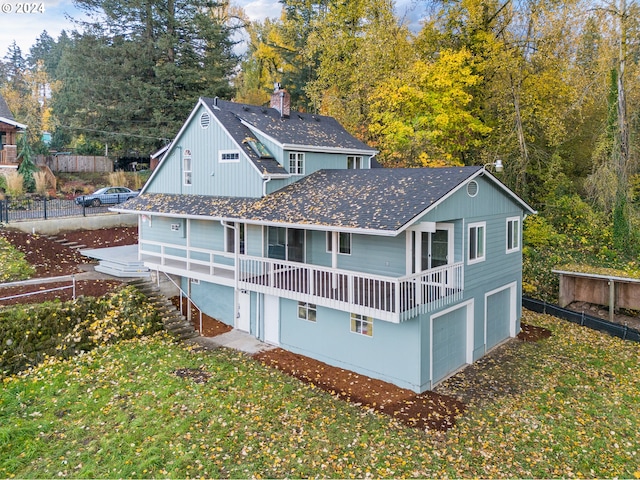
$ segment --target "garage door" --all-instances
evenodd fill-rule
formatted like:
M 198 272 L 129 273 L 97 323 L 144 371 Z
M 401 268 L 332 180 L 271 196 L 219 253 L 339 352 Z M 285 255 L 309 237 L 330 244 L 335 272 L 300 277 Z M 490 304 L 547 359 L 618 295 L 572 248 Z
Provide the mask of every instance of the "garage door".
M 432 319 L 432 386 L 454 372 L 467 363 L 467 335 L 470 334 L 467 330 L 467 308 L 461 307 Z
M 506 288 L 487 296 L 486 303 L 486 317 L 485 321 L 486 327 L 486 349 L 488 350 L 510 337 L 511 315 L 511 288 Z

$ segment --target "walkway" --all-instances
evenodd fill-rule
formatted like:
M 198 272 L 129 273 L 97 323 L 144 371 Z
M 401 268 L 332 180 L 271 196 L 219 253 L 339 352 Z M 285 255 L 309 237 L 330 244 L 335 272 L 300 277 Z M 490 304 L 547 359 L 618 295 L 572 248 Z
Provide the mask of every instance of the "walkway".
M 235 329 L 214 337 L 205 337 L 201 336 L 190 339 L 189 342 L 211 350 L 223 347 L 234 349 L 252 355 L 261 352 L 273 349 L 278 347 L 260 341 L 251 334 Z

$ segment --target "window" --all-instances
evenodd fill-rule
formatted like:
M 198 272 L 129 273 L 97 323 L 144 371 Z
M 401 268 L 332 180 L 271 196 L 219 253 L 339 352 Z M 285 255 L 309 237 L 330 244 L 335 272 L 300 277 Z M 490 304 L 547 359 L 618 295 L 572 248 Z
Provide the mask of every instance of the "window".
M 240 248 L 239 253 L 244 255 L 245 251 L 245 225 L 241 223 L 240 224 L 233 222 L 229 222 L 225 227 L 225 252 L 230 253 L 235 253 L 235 229 L 238 228 L 239 230 L 239 236 Z
M 296 175 L 304 175 L 304 153 L 289 153 L 289 173 Z
M 305 230 L 277 227 L 268 227 L 268 258 L 300 262 L 304 262 L 305 246 Z
M 240 157 L 240 153 L 237 151 L 220 151 L 219 154 L 219 162 L 222 163 L 239 162 Z
M 517 251 L 520 249 L 520 217 L 512 217 L 507 219 L 506 224 L 506 252 L 509 253 Z
M 187 156 L 186 153 L 183 159 L 183 181 L 184 185 L 192 185 L 192 176 L 191 155 Z
M 480 223 L 475 223 L 469 224 L 468 233 L 468 263 L 474 263 L 484 261 L 485 257 L 485 235 L 486 225 L 485 221 Z
M 304 320 L 312 322 L 316 322 L 316 318 L 317 312 L 316 305 L 304 302 L 298 302 L 298 318 Z
M 362 169 L 363 167 L 363 157 L 359 156 L 347 156 L 347 168 L 350 169 Z
M 351 313 L 351 332 L 371 337 L 373 334 L 373 318 L 362 315 Z
M 338 253 L 342 254 L 351 255 L 351 234 L 349 233 L 339 232 L 339 248 Z M 333 247 L 332 243 L 333 239 L 333 232 L 327 232 L 326 236 L 327 252 L 333 252 Z

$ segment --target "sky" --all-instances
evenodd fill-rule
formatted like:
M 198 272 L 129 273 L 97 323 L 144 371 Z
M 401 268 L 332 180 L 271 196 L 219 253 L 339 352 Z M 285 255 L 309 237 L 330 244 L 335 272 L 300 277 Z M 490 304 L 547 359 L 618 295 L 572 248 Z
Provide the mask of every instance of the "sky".
M 23 57 L 27 56 L 31 47 L 45 29 L 55 40 L 63 29 L 69 31 L 75 29 L 70 17 L 80 17 L 80 13 L 73 5 L 73 0 L 40 0 L 32 1 L 0 0 L 0 58 L 4 58 L 14 39 L 22 52 Z M 280 16 L 281 7 L 277 0 L 234 0 L 233 4 L 243 7 L 245 11 L 251 20 L 262 20 L 266 18 L 276 18 Z M 418 23 L 419 9 L 417 0 L 398 0 L 396 9 L 400 17 L 412 26 Z M 29 5 L 28 10 L 34 9 L 34 13 L 24 12 L 24 5 Z

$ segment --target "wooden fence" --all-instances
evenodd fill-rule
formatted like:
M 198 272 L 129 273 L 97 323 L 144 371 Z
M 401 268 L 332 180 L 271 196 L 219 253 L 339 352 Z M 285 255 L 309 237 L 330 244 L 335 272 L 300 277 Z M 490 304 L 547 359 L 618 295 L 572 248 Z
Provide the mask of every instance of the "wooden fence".
M 47 155 L 36 155 L 36 164 L 48 166 L 53 172 L 61 172 L 65 173 L 78 172 L 114 172 L 114 167 L 113 162 L 110 158 L 102 156 L 57 155 L 53 156 Z

